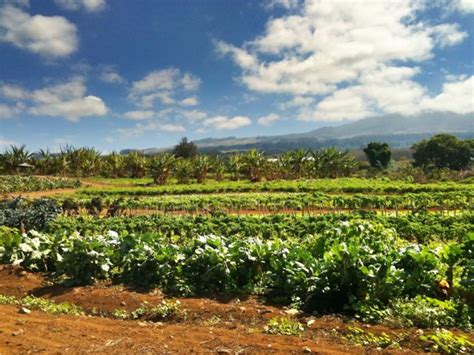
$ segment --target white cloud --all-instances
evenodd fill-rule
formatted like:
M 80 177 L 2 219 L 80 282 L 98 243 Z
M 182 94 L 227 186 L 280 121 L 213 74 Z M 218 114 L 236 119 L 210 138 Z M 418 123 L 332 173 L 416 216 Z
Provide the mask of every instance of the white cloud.
M 66 82 L 47 86 L 37 90 L 29 91 L 19 86 L 7 84 L 0 86 L 0 95 L 12 99 L 18 100 L 15 108 L 10 107 L 9 113 L 16 115 L 25 108 L 30 114 L 35 115 L 58 117 L 62 117 L 71 121 L 78 121 L 81 117 L 94 116 L 104 116 L 108 111 L 107 107 L 100 97 L 87 95 L 87 88 L 83 77 L 77 76 Z M 6 108 L 3 113 L 6 115 Z
M 257 123 L 264 126 L 268 126 L 281 119 L 280 116 L 274 113 L 272 113 L 265 116 L 263 116 L 257 119 Z
M 143 120 L 152 118 L 155 114 L 155 112 L 151 110 L 137 110 L 135 111 L 129 111 L 124 113 L 124 117 L 129 119 L 136 120 Z
M 104 82 L 112 84 L 121 84 L 125 82 L 125 79 L 117 72 L 112 69 L 107 69 L 102 71 L 99 78 Z
M 116 131 L 121 135 L 127 137 L 137 137 L 141 136 L 146 133 L 159 132 L 171 133 L 175 133 L 184 132 L 185 128 L 180 124 L 176 123 L 162 122 L 157 121 L 153 121 L 143 124 L 138 122 L 134 127 L 130 128 L 121 128 Z
M 77 98 L 61 102 L 55 102 L 36 106 L 31 108 L 30 113 L 34 115 L 42 115 L 56 117 L 63 117 L 74 122 L 79 121 L 80 117 L 95 116 L 103 116 L 107 114 L 108 110 L 104 102 L 99 98 L 95 96 L 87 96 L 82 98 Z
M 56 4 L 61 7 L 67 10 L 77 10 L 84 9 L 89 12 L 96 12 L 100 11 L 104 9 L 106 5 L 106 0 L 55 0 Z
M 474 1 L 472 0 L 452 0 L 451 6 L 455 9 L 463 13 L 474 13 Z
M 181 116 L 182 116 L 187 120 L 190 122 L 195 122 L 200 121 L 208 117 L 207 113 L 202 111 L 196 110 L 182 110 L 184 111 L 180 111 Z
M 265 5 L 266 9 L 272 9 L 276 7 L 282 7 L 288 9 L 294 8 L 298 6 L 299 4 L 299 0 L 266 0 Z
M 295 96 L 290 100 L 279 104 L 279 109 L 284 110 L 297 107 L 304 107 L 308 106 L 314 102 L 315 100 L 314 98 L 310 97 L 299 96 Z
M 427 95 L 427 90 L 414 80 L 419 71 L 417 64 L 433 58 L 436 46 L 441 49 L 461 43 L 467 36 L 456 23 L 441 23 L 432 25 L 418 19 L 419 13 L 425 10 L 429 3 L 416 0 L 380 1 L 306 0 L 299 9 L 284 1 L 275 1 L 291 9 L 286 15 L 268 20 L 264 33 L 238 47 L 224 42 L 215 42 L 216 49 L 219 53 L 230 56 L 242 71 L 240 81 L 252 91 L 294 95 L 293 99 L 279 105 L 279 109 L 300 108 L 299 118 L 306 120 L 332 120 L 357 119 L 377 114 L 389 113 L 412 114 L 422 111 L 419 104 Z
M 442 48 L 455 45 L 462 42 L 469 35 L 465 32 L 460 32 L 458 24 L 443 24 L 433 27 L 433 33 L 435 41 L 438 45 Z
M 454 82 L 445 83 L 443 86 L 442 92 L 438 95 L 432 98 L 425 98 L 421 103 L 421 105 L 424 110 L 435 111 L 446 111 L 461 114 L 474 113 L 474 76 L 471 77 Z
M 16 116 L 21 112 L 21 108 L 17 106 L 11 106 L 3 104 L 0 103 L 0 119 L 5 119 L 12 118 Z
M 30 15 L 21 9 L 10 5 L 0 7 L 0 42 L 4 42 L 9 43 L 19 48 L 47 57 L 56 58 L 68 56 L 77 50 L 78 44 L 77 31 L 76 26 L 63 17 L 57 16 Z
M 165 132 L 173 133 L 184 132 L 185 130 L 185 129 L 182 125 L 178 124 L 174 124 L 168 123 L 167 124 L 163 124 L 159 125 L 158 130 Z
M 21 87 L 17 85 L 5 84 L 4 85 L 0 85 L 0 96 L 13 100 L 23 100 L 27 98 L 28 97 L 28 93 Z
M 216 117 L 211 117 L 204 120 L 203 125 L 204 127 L 213 129 L 222 130 L 231 130 L 239 128 L 250 125 L 252 121 L 248 117 L 242 116 L 229 117 L 225 116 L 214 116 Z
M 182 105 L 189 106 L 195 106 L 199 104 L 199 102 L 197 98 L 195 97 L 190 97 L 183 99 L 181 102 Z
M 200 84 L 200 79 L 189 73 L 182 73 L 178 68 L 170 68 L 166 69 L 153 71 L 140 80 L 133 82 L 129 94 L 129 98 L 139 107 L 148 109 L 153 107 L 156 101 L 160 101 L 164 105 L 172 105 L 176 103 L 175 96 L 191 92 L 197 90 Z M 197 104 L 197 97 L 195 99 Z

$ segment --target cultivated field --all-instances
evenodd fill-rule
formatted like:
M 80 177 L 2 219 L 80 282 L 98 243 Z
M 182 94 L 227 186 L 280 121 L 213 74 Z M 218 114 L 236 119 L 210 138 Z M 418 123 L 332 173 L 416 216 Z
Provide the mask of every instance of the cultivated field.
M 378 349 L 393 353 L 428 351 L 454 353 L 473 351 L 474 249 L 473 184 L 466 180 L 431 183 L 417 183 L 397 180 L 357 178 L 286 180 L 252 183 L 245 181 L 210 181 L 205 184 L 180 184 L 152 185 L 150 179 L 70 179 L 13 177 L 1 178 L 4 200 L 0 206 L 0 315 L 0 351 L 7 353 L 33 351 L 151 352 L 278 353 L 359 353 Z

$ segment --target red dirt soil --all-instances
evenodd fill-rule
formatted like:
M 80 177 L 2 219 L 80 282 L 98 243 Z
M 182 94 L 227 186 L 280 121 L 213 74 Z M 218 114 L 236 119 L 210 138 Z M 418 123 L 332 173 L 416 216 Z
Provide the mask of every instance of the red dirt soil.
M 415 329 L 398 330 L 379 326 L 368 326 L 353 322 L 345 323 L 341 318 L 333 316 L 315 317 L 301 315 L 297 318 L 305 325 L 309 319 L 315 320 L 300 337 L 265 334 L 263 328 L 270 318 L 286 315 L 285 309 L 262 304 L 255 298 L 220 297 L 208 298 L 180 298 L 181 309 L 186 310 L 186 319 L 154 323 L 146 321 L 124 321 L 112 319 L 110 315 L 113 310 L 122 309 L 131 312 L 143 303 L 158 304 L 164 297 L 160 291 L 137 292 L 120 285 L 104 284 L 71 288 L 51 284 L 42 275 L 27 272 L 18 267 L 0 265 L 0 294 L 21 298 L 29 294 L 61 302 L 68 302 L 80 306 L 89 314 L 93 312 L 97 316 L 56 316 L 36 311 L 26 314 L 20 314 L 18 306 L 0 305 L 0 354 L 36 352 L 57 353 L 71 352 L 116 353 L 213 353 L 221 354 L 276 353 L 286 354 L 303 353 L 309 349 L 314 353 L 331 354 L 364 353 L 375 350 L 349 345 L 341 336 L 349 325 L 361 327 L 375 334 L 386 333 L 390 335 L 411 334 L 405 344 L 413 350 L 384 350 L 385 353 L 411 353 L 422 350 L 414 339 Z

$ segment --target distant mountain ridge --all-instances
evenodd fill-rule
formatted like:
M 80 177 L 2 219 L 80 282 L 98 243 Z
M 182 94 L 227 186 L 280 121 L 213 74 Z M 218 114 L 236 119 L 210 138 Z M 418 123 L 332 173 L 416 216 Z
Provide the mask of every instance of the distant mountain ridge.
M 468 114 L 462 115 L 450 113 L 429 113 L 415 116 L 388 115 L 368 118 L 332 127 L 322 127 L 306 133 L 271 136 L 260 136 L 244 138 L 227 137 L 223 138 L 210 138 L 194 141 L 200 151 L 209 153 L 218 152 L 226 152 L 236 150 L 246 150 L 254 148 L 261 149 L 269 153 L 279 153 L 289 150 L 300 148 L 307 148 L 316 149 L 328 146 L 333 146 L 343 149 L 358 149 L 370 142 L 375 140 L 387 142 L 393 147 L 400 148 L 408 147 L 420 140 L 439 133 L 450 133 L 462 138 L 474 138 L 474 114 Z M 141 151 L 146 154 L 153 154 L 171 149 L 172 148 L 151 148 Z

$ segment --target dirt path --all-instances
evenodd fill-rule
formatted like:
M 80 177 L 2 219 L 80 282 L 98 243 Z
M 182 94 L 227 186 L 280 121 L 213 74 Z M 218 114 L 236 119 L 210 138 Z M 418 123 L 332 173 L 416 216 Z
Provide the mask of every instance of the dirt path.
M 366 353 L 369 349 L 349 345 L 341 336 L 348 325 L 358 325 L 354 323 L 347 324 L 340 318 L 334 316 L 314 317 L 307 315 L 297 316 L 300 322 L 306 325 L 310 318 L 312 322 L 299 337 L 266 334 L 263 329 L 270 318 L 287 315 L 284 309 L 263 304 L 255 298 L 222 297 L 214 298 L 180 298 L 181 306 L 187 315 L 185 319 L 164 322 L 126 321 L 111 319 L 110 314 L 114 309 L 134 310 L 145 301 L 155 305 L 164 298 L 160 292 L 138 292 L 119 285 L 103 285 L 69 288 L 49 284 L 41 275 L 27 272 L 18 267 L 0 266 L 0 294 L 21 297 L 30 294 L 60 302 L 70 302 L 82 307 L 87 312 L 94 312 L 103 316 L 55 316 L 37 311 L 21 315 L 18 306 L 0 305 L 0 354 L 24 353 L 31 352 L 62 353 L 66 352 L 77 353 L 89 352 L 96 353 L 183 353 L 246 354 L 264 353 L 299 354 L 310 351 L 325 354 L 343 354 Z M 396 334 L 397 330 L 384 327 L 359 325 L 374 333 Z M 387 353 L 414 353 L 412 349 L 383 351 Z M 421 350 L 419 346 L 408 343 L 413 350 Z M 414 335 L 416 330 L 410 330 Z

